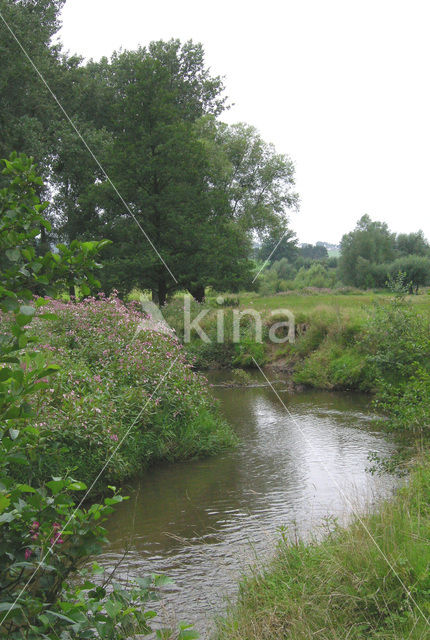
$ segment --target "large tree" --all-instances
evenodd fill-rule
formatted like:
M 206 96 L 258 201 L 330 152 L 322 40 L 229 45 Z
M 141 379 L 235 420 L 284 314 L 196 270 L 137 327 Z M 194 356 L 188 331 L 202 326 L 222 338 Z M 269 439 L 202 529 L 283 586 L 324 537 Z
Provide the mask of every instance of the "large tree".
M 265 142 L 255 127 L 242 123 L 228 125 L 213 118 L 204 118 L 200 124 L 201 135 L 210 149 L 211 163 L 215 167 L 213 187 L 220 189 L 227 198 L 232 216 L 242 229 L 254 232 L 263 237 L 270 233 L 286 231 L 289 210 L 298 206 L 298 196 L 294 189 L 294 165 L 287 155 L 278 153 L 272 144 Z
M 4 155 L 13 149 L 34 154 L 51 188 L 53 205 L 49 212 L 55 237 L 67 242 L 87 238 L 96 233 L 113 239 L 102 278 L 105 289 L 118 288 L 124 292 L 135 286 L 152 289 L 154 299 L 163 304 L 168 293 L 178 288 L 188 288 L 198 300 L 203 298 L 205 286 L 234 290 L 251 282 L 251 245 L 257 235 L 270 241 L 288 229 L 287 212 L 298 200 L 292 188 L 294 169 L 290 160 L 265 143 L 254 128 L 243 124 L 228 126 L 216 120 L 224 108 L 223 87 L 220 77 L 213 77 L 205 66 L 202 45 L 175 41 L 152 43 L 147 47 L 115 54 L 109 59 L 83 64 L 79 57 L 62 55 L 60 46 L 52 45 L 52 37 L 59 27 L 58 16 L 63 0 L 0 0 L 2 11 L 33 60 L 58 97 L 85 141 L 62 113 L 4 24 L 0 48 L 1 64 L 0 126 Z
M 430 247 L 428 242 L 424 236 L 423 231 L 418 231 L 418 232 L 406 234 L 398 234 L 396 240 L 396 248 L 400 256 L 406 256 L 410 255 L 423 256 L 430 255 Z
M 217 216 L 211 205 L 207 186 L 208 166 L 205 148 L 195 133 L 195 122 L 206 113 L 220 113 L 223 104 L 221 80 L 210 75 L 204 64 L 202 45 L 173 40 L 168 42 L 155 42 L 136 51 L 115 54 L 110 62 L 102 61 L 99 68 L 110 89 L 110 101 L 107 105 L 107 124 L 113 136 L 111 158 L 106 167 L 112 182 L 102 181 L 99 189 L 102 208 L 99 217 L 106 233 L 115 240 L 106 270 L 107 283 L 112 284 L 120 271 L 129 286 L 138 285 L 152 290 L 154 299 L 163 305 L 168 293 L 185 284 L 194 272 L 198 271 L 206 245 L 211 237 L 216 236 Z M 112 190 L 113 182 L 118 192 Z
M 272 252 L 271 261 L 286 257 L 293 259 L 297 252 L 295 235 L 289 228 L 288 215 L 290 210 L 298 205 L 298 197 L 294 190 L 294 165 L 288 156 L 277 153 L 273 145 L 266 143 L 254 127 L 241 123 L 230 125 L 221 122 L 212 117 L 205 117 L 198 124 L 201 137 L 205 144 L 210 162 L 210 173 L 209 184 L 213 208 L 223 212 L 224 217 L 230 221 L 230 228 L 234 229 L 237 237 L 243 239 L 242 248 L 245 242 L 248 247 L 248 255 L 251 255 L 250 247 L 257 238 L 263 243 L 257 257 L 264 259 L 268 258 Z M 251 283 L 250 263 L 243 260 L 239 263 L 242 268 L 242 285 Z M 203 284 L 209 284 L 210 278 L 203 272 L 200 278 Z M 220 261 L 216 254 L 212 260 Z M 233 246 L 240 246 L 234 241 Z

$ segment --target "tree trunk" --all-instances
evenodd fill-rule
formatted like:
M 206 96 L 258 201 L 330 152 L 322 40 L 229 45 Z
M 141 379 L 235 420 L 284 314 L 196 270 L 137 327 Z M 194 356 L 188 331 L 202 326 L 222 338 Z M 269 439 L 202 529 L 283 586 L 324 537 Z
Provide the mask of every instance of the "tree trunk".
M 197 302 L 201 303 L 204 301 L 205 297 L 205 289 L 203 285 L 199 285 L 194 287 L 189 288 L 189 291 L 193 297 Z
M 166 283 L 164 277 L 160 277 L 158 281 L 158 286 L 153 288 L 152 289 L 152 301 L 159 306 L 163 306 L 165 304 L 167 295 L 167 290 Z

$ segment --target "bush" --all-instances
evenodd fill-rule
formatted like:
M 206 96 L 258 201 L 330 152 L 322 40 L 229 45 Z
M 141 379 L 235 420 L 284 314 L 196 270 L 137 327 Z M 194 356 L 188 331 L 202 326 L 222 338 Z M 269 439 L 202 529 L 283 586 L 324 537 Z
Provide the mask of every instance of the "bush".
M 377 303 L 364 330 L 360 345 L 361 349 L 368 354 L 368 361 L 373 371 L 373 378 L 383 383 L 392 382 L 399 384 L 404 384 L 419 366 L 430 367 L 430 359 L 429 318 L 418 313 L 408 305 L 401 290 L 391 301 Z
M 301 289 L 306 287 L 327 288 L 333 287 L 336 281 L 336 275 L 335 270 L 328 270 L 325 266 L 320 263 L 315 263 L 308 269 L 302 267 L 297 274 L 294 281 L 296 287 Z

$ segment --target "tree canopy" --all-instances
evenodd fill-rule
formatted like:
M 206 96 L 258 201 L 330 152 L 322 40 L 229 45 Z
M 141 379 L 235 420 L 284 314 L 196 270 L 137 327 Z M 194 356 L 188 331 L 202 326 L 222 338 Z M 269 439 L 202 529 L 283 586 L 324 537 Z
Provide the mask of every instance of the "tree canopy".
M 113 240 L 104 258 L 101 282 L 106 292 L 114 288 L 124 293 L 135 287 L 152 290 L 154 299 L 163 304 L 169 293 L 184 287 L 201 300 L 205 286 L 235 290 L 251 282 L 252 267 L 252 243 L 256 235 L 269 238 L 288 226 L 287 210 L 297 205 L 297 195 L 293 192 L 294 170 L 291 160 L 262 139 L 255 128 L 245 124 L 225 125 L 219 119 L 226 105 L 223 82 L 206 67 L 202 44 L 174 40 L 153 42 L 134 51 L 119 51 L 109 59 L 85 63 L 77 56 L 66 55 L 52 39 L 58 29 L 63 0 L 0 0 L 1 12 L 74 123 L 67 120 L 5 25 L 1 23 L 0 66 L 0 113 L 1 155 L 7 156 L 13 150 L 32 154 L 50 189 L 52 205 L 47 213 L 53 228 L 49 234 L 43 230 L 45 244 L 89 239 L 96 234 Z

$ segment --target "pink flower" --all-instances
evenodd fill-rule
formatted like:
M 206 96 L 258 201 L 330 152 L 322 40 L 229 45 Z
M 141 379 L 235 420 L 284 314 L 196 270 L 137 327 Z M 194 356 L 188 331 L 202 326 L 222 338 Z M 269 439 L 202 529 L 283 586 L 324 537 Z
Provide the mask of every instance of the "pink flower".
M 25 560 L 27 560 L 31 557 L 32 553 L 32 550 L 28 548 L 25 551 Z

